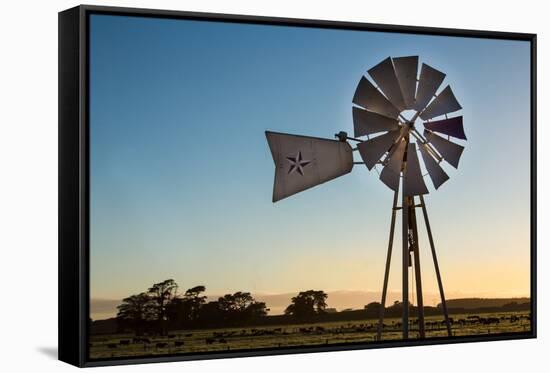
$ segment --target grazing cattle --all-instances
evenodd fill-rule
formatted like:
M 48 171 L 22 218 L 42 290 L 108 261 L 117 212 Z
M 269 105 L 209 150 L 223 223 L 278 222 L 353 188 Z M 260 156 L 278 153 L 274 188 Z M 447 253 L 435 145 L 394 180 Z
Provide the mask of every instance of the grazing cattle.
M 158 342 L 158 344 L 157 342 L 155 346 L 158 350 L 159 348 L 161 349 L 167 347 L 168 344 L 164 342 Z
M 110 349 L 115 349 L 117 348 L 117 344 L 113 343 L 109 343 L 108 345 L 107 343 L 107 347 Z
M 130 340 L 120 340 L 119 343 L 121 345 L 128 345 L 130 344 Z
M 174 345 L 175 347 L 179 347 L 184 345 L 184 341 L 174 341 Z

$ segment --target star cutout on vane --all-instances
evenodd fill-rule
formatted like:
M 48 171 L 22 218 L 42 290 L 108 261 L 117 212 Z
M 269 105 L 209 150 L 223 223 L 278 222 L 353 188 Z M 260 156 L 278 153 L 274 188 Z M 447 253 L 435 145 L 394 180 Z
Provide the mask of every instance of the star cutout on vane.
M 295 172 L 299 173 L 302 177 L 304 174 L 304 167 L 311 163 L 311 161 L 309 160 L 304 160 L 300 151 L 299 151 L 295 157 L 286 157 L 286 158 L 289 162 L 291 166 L 288 172 L 288 174 Z

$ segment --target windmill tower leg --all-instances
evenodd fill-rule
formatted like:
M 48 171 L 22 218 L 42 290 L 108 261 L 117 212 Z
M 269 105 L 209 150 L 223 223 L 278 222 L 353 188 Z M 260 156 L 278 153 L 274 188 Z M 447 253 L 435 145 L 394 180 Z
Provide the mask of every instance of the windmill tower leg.
M 419 250 L 419 246 L 416 215 L 415 210 L 416 207 L 414 197 L 411 197 L 411 201 L 412 203 L 409 207 L 409 219 L 410 229 L 412 232 L 412 240 L 413 238 L 412 246 L 414 258 L 414 266 L 416 287 L 418 316 L 419 334 L 419 338 L 425 338 L 425 325 L 424 314 L 423 297 L 421 276 L 421 272 Z
M 432 255 L 440 294 L 444 316 L 448 333 L 448 336 L 452 336 L 452 332 L 450 323 L 448 315 L 448 311 L 443 288 L 438 262 L 429 221 L 426 206 L 422 195 L 420 195 L 420 200 L 426 227 L 431 248 Z
M 407 197 L 403 192 L 402 203 L 402 305 L 403 309 L 402 316 L 402 339 L 408 339 L 409 327 L 409 296 L 408 289 L 409 283 L 408 279 L 409 257 L 408 234 L 410 197 Z
M 391 221 L 388 248 L 384 278 L 382 293 L 382 295 L 379 312 L 379 319 L 377 331 L 377 340 L 381 340 L 385 308 L 390 267 L 393 244 L 397 207 L 399 187 L 394 194 Z

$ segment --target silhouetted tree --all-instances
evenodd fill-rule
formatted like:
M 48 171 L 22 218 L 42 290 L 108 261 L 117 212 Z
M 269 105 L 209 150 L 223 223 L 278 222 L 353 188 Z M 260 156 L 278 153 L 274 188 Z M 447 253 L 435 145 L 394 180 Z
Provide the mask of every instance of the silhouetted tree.
M 266 303 L 256 301 L 249 292 L 237 292 L 233 294 L 227 294 L 216 301 L 206 303 L 207 297 L 202 294 L 206 291 L 206 287 L 201 285 L 190 288 L 182 295 L 178 295 L 178 285 L 172 278 L 152 285 L 147 292 L 126 298 L 120 306 L 117 321 L 122 326 L 136 330 L 136 334 L 142 334 L 144 329 L 155 331 L 162 335 L 166 334 L 169 329 L 193 327 L 209 327 L 221 325 L 245 323 L 267 315 Z
M 137 335 L 142 335 L 148 323 L 156 319 L 155 305 L 147 293 L 141 293 L 123 299 L 122 304 L 118 305 L 117 322 L 122 328 L 132 328 Z
M 167 305 L 166 312 L 167 317 L 171 326 L 175 328 L 181 328 L 191 326 L 198 320 L 200 309 L 205 302 L 207 297 L 201 295 L 205 290 L 205 286 L 196 286 L 186 291 L 183 297 L 176 297 Z
M 153 302 L 158 329 L 160 334 L 166 334 L 166 325 L 168 320 L 167 315 L 167 306 L 176 298 L 178 285 L 174 280 L 170 279 L 156 284 L 149 288 L 148 293 L 149 296 Z
M 265 302 L 259 302 L 255 301 L 247 307 L 246 312 L 245 310 L 248 319 L 254 319 L 266 316 L 269 310 L 266 306 Z
M 257 302 L 249 292 L 237 292 L 233 294 L 227 294 L 224 296 L 219 298 L 217 303 L 220 311 L 224 318 L 229 321 L 237 321 L 250 320 L 259 317 L 265 316 L 267 312 L 266 306 L 264 302 Z
M 206 289 L 205 286 L 199 285 L 201 286 L 196 286 L 187 290 L 184 295 L 183 299 L 185 303 L 187 303 L 189 311 L 189 316 L 191 321 L 198 320 L 199 311 L 202 306 L 206 301 L 207 297 L 201 294 L 205 292 Z
M 300 319 L 306 319 L 324 313 L 327 306 L 326 300 L 328 296 L 325 292 L 321 290 L 318 291 L 312 290 L 301 292 L 295 297 L 291 299 L 292 303 L 286 308 L 285 313 L 287 315 L 291 315 Z
M 203 326 L 211 326 L 219 324 L 223 318 L 222 310 L 221 312 L 218 301 L 212 301 L 204 304 L 200 307 L 199 312 L 198 319 L 198 323 Z
M 370 315 L 378 315 L 380 311 L 381 303 L 377 302 L 372 302 L 364 306 L 365 311 Z

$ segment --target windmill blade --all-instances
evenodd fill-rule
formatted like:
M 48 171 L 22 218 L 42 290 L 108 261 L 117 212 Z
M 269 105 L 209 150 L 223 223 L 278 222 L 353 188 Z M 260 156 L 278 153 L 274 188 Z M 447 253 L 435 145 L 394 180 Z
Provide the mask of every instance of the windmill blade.
M 404 109 L 414 109 L 418 66 L 418 56 L 409 56 L 407 57 L 403 57 L 393 58 L 393 63 L 396 76 L 400 86 L 403 99 L 405 105 Z
M 353 100 L 355 104 L 363 107 L 370 111 L 392 118 L 397 119 L 399 115 L 399 110 L 392 105 L 369 80 L 364 77 L 362 77 L 356 89 Z
M 441 115 L 450 113 L 462 109 L 461 105 L 458 102 L 450 86 L 447 86 L 428 106 L 422 113 L 421 111 L 420 117 L 424 120 L 430 119 Z
M 401 139 L 398 144 L 393 146 L 396 146 L 395 150 L 390 157 L 387 164 L 383 169 L 380 174 L 380 180 L 392 190 L 397 191 L 399 186 L 400 178 L 401 171 L 406 144 L 405 140 Z
M 401 132 L 400 130 L 395 130 L 376 137 L 360 143 L 356 146 L 360 154 L 360 155 L 368 169 L 371 170 L 380 159 L 390 148 L 398 137 L 400 136 Z
M 437 90 L 447 75 L 433 68 L 426 64 L 422 64 L 421 70 L 416 96 L 414 109 L 417 111 L 422 111 L 426 106 L 435 94 Z
M 357 107 L 353 107 L 352 111 L 353 115 L 354 129 L 354 133 L 355 137 L 359 137 L 379 132 L 397 130 L 399 127 L 398 121 L 376 113 L 361 109 Z
M 463 125 L 463 116 L 456 117 L 442 120 L 428 122 L 424 122 L 424 127 L 432 131 L 444 134 L 455 137 L 460 139 L 467 140 L 464 130 Z
M 400 111 L 405 110 L 405 104 L 402 95 L 400 86 L 393 65 L 392 59 L 389 57 L 380 63 L 367 71 L 381 90 L 393 105 L 396 108 Z
M 435 189 L 437 189 L 445 182 L 450 178 L 434 158 L 429 152 L 426 144 L 420 144 L 419 148 L 425 165 L 429 175 L 434 185 Z
M 424 130 L 424 135 L 428 141 L 432 144 L 445 160 L 453 166 L 453 167 L 458 168 L 459 161 L 464 148 L 463 146 L 456 144 L 441 137 L 437 135 L 430 131 Z
M 409 143 L 407 147 L 407 153 L 406 166 L 404 172 L 404 194 L 407 196 L 411 196 L 427 194 L 429 193 L 424 181 L 417 154 L 416 149 L 416 143 Z
M 348 173 L 352 170 L 353 164 L 352 147 L 346 142 L 313 137 L 278 133 L 266 131 L 266 136 L 276 168 L 273 195 L 273 203 L 292 195 Z

